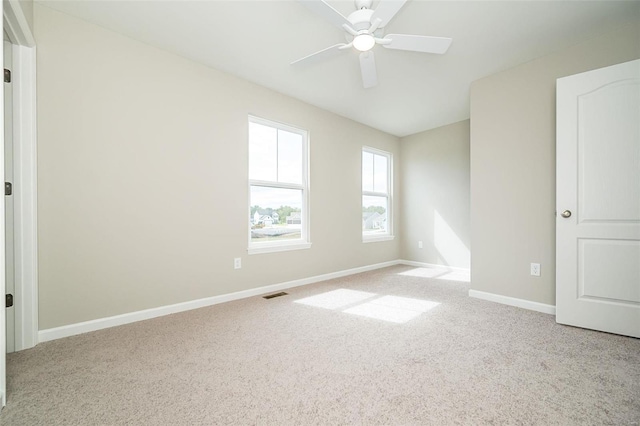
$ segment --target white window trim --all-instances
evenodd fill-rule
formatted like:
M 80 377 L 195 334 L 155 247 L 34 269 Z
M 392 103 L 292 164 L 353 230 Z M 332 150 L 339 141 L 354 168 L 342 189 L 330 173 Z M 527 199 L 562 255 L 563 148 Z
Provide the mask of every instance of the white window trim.
M 386 241 L 391 241 L 395 239 L 395 235 L 387 235 L 383 234 L 381 235 L 373 235 L 367 236 L 363 235 L 363 243 L 370 243 Z
M 300 240 L 290 241 L 251 242 L 251 226 L 248 222 L 248 247 L 247 251 L 249 255 L 305 249 L 311 248 L 310 235 L 310 204 L 309 199 L 310 187 L 309 164 L 309 135 L 308 131 L 289 125 L 271 120 L 264 119 L 253 115 L 248 115 L 247 130 L 250 123 L 254 123 L 274 128 L 301 135 L 303 139 L 302 184 L 295 184 L 258 180 L 248 179 L 248 200 L 247 202 L 249 214 L 251 207 L 251 186 L 258 186 L 287 189 L 298 189 L 302 191 L 301 236 Z M 250 145 L 249 136 L 247 132 L 247 144 Z
M 258 244 L 265 244 L 258 247 L 251 247 L 247 250 L 249 255 L 257 254 L 278 252 L 298 250 L 307 249 L 311 248 L 312 243 L 290 242 L 283 242 L 278 244 L 260 243 L 253 243 L 254 246 Z
M 388 241 L 394 240 L 393 225 L 393 153 L 366 146 L 363 146 L 360 154 L 361 162 L 361 171 L 360 175 L 362 180 L 362 171 L 363 167 L 362 160 L 362 153 L 366 152 L 387 157 L 388 163 L 387 184 L 388 192 L 384 193 L 362 190 L 362 181 L 361 184 L 361 208 L 362 206 L 362 196 L 378 196 L 387 198 L 387 232 L 384 234 L 366 235 L 362 232 L 362 242 L 365 243 Z

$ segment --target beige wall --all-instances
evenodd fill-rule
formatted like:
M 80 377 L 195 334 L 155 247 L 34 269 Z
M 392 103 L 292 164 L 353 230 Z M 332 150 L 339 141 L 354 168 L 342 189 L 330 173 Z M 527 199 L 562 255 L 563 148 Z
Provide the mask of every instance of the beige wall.
M 132 40 L 36 4 L 35 23 L 38 68 L 39 282 L 39 326 L 43 329 L 272 284 L 397 259 L 400 253 L 398 241 L 362 244 L 361 237 L 360 158 L 363 144 L 392 152 L 400 162 L 399 139 L 242 80 Z M 248 256 L 247 114 L 295 125 L 310 131 L 311 173 L 311 249 Z M 242 270 L 233 270 L 233 257 L 242 257 Z M 396 172 L 394 193 L 398 194 L 400 179 Z
M 548 304 L 555 305 L 555 86 L 557 78 L 635 59 L 640 57 L 640 22 L 550 55 L 473 82 L 471 89 L 471 234 L 472 247 L 471 284 L 473 289 Z M 541 277 L 530 277 L 530 262 L 541 263 Z
M 401 139 L 402 159 L 400 163 L 401 186 L 401 257 L 407 260 L 466 268 L 470 268 L 470 231 L 469 132 L 470 125 L 469 120 L 463 121 L 410 136 Z M 418 241 L 423 241 L 423 249 L 418 249 Z

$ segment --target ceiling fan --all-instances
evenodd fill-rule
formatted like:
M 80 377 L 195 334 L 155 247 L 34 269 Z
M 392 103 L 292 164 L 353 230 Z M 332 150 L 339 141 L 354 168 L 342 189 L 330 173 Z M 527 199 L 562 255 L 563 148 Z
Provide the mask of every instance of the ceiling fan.
M 335 26 L 345 31 L 347 42 L 334 45 L 292 62 L 291 65 L 315 62 L 341 53 L 352 47 L 361 52 L 359 56 L 362 79 L 364 88 L 369 88 L 377 85 L 377 75 L 373 47 L 377 44 L 389 49 L 413 51 L 427 53 L 444 54 L 448 49 L 452 41 L 452 38 L 399 34 L 384 34 L 384 28 L 405 4 L 406 0 L 381 0 L 375 10 L 371 8 L 373 0 L 355 0 L 356 10 L 346 18 L 324 0 L 297 0 L 313 12 L 327 20 Z

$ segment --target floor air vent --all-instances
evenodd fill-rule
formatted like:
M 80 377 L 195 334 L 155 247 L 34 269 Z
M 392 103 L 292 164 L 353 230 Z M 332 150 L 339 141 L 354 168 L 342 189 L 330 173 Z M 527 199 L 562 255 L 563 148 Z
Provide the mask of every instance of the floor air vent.
M 263 296 L 264 299 L 270 299 L 286 295 L 288 294 L 285 292 L 278 292 L 280 293 L 270 294 L 272 295 Z

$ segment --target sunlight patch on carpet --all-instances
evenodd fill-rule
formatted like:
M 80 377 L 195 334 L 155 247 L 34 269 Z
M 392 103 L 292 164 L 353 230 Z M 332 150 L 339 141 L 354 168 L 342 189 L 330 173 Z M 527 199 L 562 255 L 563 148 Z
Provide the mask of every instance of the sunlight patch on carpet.
M 399 275 L 408 276 L 428 278 L 464 282 L 470 282 L 470 275 L 468 271 L 456 271 L 444 268 L 433 268 L 419 267 L 421 268 L 416 268 L 403 272 L 399 273 Z
M 295 303 L 332 310 L 341 310 L 346 313 L 396 323 L 405 323 L 440 304 L 436 302 L 411 298 L 387 295 L 388 296 L 379 296 L 378 294 L 346 289 L 339 289 L 293 301 Z
M 371 293 L 346 289 L 340 289 L 336 290 L 309 297 L 297 300 L 294 302 L 296 303 L 328 309 L 336 309 L 359 302 L 377 296 L 375 293 Z
M 405 323 L 425 312 L 439 305 L 440 303 L 418 299 L 393 296 L 384 296 L 368 302 L 355 306 L 344 311 L 346 313 L 397 323 Z

